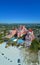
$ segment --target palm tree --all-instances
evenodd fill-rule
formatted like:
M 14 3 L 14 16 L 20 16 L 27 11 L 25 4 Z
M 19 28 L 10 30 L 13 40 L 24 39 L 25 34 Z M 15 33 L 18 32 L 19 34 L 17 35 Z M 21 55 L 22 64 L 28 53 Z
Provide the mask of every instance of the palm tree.
M 4 41 L 2 37 L 3 37 L 1 33 L 0 35 L 0 44 Z
M 39 48 L 38 50 L 39 46 L 39 43 L 37 39 L 34 39 L 31 44 L 30 49 L 31 52 L 29 54 L 31 62 L 35 64 L 37 61 L 39 64 L 38 58 L 38 54 Z
M 30 49 L 31 50 L 35 52 L 37 52 L 39 47 L 39 43 L 37 39 L 34 39 L 31 44 Z

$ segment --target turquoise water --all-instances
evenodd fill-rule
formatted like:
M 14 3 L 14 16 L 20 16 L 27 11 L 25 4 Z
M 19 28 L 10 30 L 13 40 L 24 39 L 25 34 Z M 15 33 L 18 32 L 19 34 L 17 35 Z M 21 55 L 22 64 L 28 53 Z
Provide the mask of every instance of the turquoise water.
M 17 38 L 14 37 L 9 40 L 15 41 L 13 40 Z
M 24 42 L 24 40 L 20 39 L 17 40 L 17 44 L 23 44 Z M 14 37 L 9 40 L 14 41 L 16 39 L 18 38 L 16 38 Z
M 24 40 L 20 39 L 18 39 L 17 42 L 17 44 L 24 44 Z

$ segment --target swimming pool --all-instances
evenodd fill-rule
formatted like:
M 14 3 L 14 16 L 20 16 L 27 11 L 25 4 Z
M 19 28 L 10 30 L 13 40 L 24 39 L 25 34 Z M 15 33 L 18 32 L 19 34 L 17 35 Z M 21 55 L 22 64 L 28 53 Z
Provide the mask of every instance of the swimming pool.
M 23 44 L 24 42 L 24 40 L 15 38 L 16 37 L 14 37 L 10 39 L 11 41 L 16 42 L 17 40 L 17 44 Z
M 24 44 L 24 40 L 20 39 L 18 39 L 17 42 L 17 44 L 22 44 L 23 45 Z

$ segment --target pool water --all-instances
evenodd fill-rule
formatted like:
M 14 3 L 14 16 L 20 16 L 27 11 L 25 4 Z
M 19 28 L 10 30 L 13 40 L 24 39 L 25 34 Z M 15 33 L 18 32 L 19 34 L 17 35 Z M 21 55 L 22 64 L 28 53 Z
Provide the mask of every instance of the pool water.
M 18 39 L 17 42 L 17 44 L 23 44 L 24 42 L 24 40 L 20 39 Z
M 15 38 L 16 37 L 14 37 L 10 39 L 11 41 L 16 42 L 17 40 L 17 44 L 23 44 L 24 42 L 24 40 Z

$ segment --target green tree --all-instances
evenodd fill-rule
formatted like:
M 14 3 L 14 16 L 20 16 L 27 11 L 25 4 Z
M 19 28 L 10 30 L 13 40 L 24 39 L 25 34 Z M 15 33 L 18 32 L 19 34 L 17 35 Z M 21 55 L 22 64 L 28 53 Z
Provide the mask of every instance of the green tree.
M 38 51 L 39 43 L 37 39 L 34 39 L 31 44 L 30 49 L 35 52 L 37 52 Z

